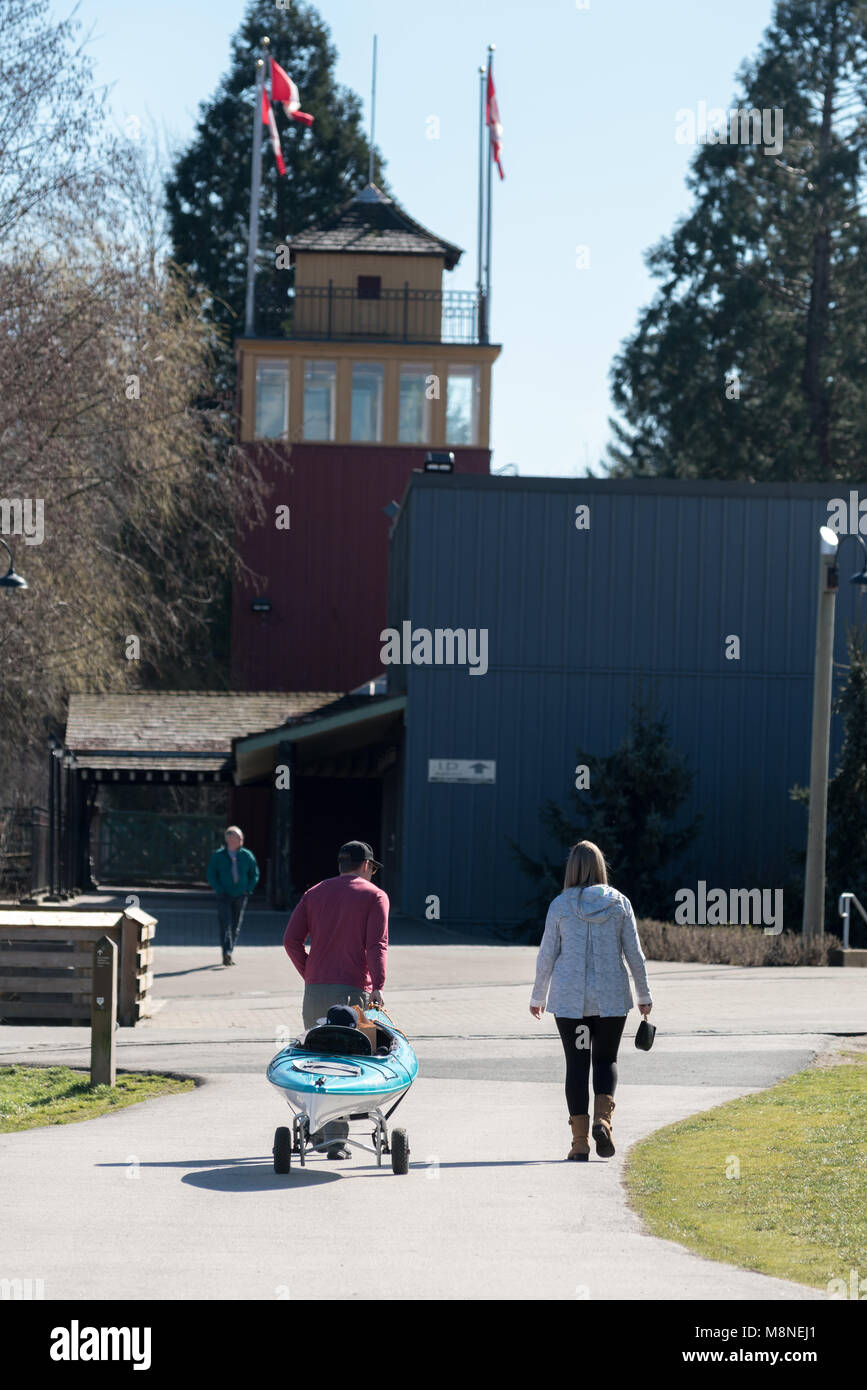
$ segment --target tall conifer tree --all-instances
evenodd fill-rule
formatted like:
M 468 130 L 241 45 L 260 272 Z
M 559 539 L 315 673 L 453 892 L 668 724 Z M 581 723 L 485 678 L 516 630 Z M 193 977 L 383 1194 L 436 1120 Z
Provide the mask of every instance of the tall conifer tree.
M 863 0 L 780 0 L 756 59 L 739 73 L 741 92 L 732 109 L 762 114 L 782 111 L 782 149 L 777 147 L 771 115 L 759 140 L 753 123 L 732 122 L 716 127 L 727 141 L 700 143 L 688 178 L 695 209 L 648 256 L 648 265 L 662 287 L 613 365 L 613 395 L 622 418 L 611 422 L 616 438 L 609 451 L 613 474 L 798 481 L 862 476 L 863 442 L 867 428 L 867 227 L 860 203 L 867 150 L 867 6 Z

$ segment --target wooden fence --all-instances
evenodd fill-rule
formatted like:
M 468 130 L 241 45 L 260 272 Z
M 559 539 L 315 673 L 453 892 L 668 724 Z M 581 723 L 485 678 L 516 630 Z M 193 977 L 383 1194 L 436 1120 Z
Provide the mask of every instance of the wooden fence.
M 0 911 L 0 1022 L 33 1021 L 90 1025 L 94 942 L 107 935 L 118 947 L 118 985 L 117 1022 L 128 1027 L 150 1014 L 156 920 L 140 909 L 94 912 L 40 908 L 19 908 Z

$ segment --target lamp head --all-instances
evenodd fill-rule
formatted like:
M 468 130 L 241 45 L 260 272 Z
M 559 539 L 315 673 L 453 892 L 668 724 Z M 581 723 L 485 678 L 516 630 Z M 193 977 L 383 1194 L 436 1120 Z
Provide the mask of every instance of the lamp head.
M 17 574 L 14 568 L 14 557 L 11 549 L 7 542 L 0 537 L 0 542 L 9 555 L 9 565 L 8 569 L 4 575 L 0 576 L 0 587 L 11 590 L 28 588 L 27 582 L 21 575 Z
M 14 571 L 14 567 L 10 567 L 6 574 L 0 577 L 0 587 L 11 589 L 27 589 L 28 585 L 26 580 Z
M 830 527 L 822 526 L 820 530 L 821 553 L 825 555 L 836 555 L 839 544 L 839 537 Z

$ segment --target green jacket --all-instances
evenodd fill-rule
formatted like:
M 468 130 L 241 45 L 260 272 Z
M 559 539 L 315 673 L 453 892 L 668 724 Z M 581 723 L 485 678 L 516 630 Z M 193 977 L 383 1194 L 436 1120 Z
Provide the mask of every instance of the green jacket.
M 237 858 L 238 872 L 238 883 L 233 880 L 230 856 L 225 846 L 212 853 L 207 870 L 207 882 L 216 893 L 237 897 L 253 893 L 259 878 L 259 870 L 254 854 L 243 846 L 239 849 Z

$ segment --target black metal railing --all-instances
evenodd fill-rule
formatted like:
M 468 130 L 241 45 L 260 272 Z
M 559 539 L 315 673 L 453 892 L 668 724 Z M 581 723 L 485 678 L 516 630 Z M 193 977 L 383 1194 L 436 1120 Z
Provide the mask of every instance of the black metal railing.
M 49 844 L 49 822 L 47 810 L 40 807 L 19 806 L 0 809 L 0 897 L 24 897 L 49 890 L 50 885 Z
M 477 343 L 486 341 L 484 305 L 473 292 L 409 289 L 381 289 L 377 297 L 360 296 L 356 288 L 330 284 L 323 286 L 297 287 L 290 299 L 290 334 L 295 337 L 331 340 L 377 340 L 425 343 Z

